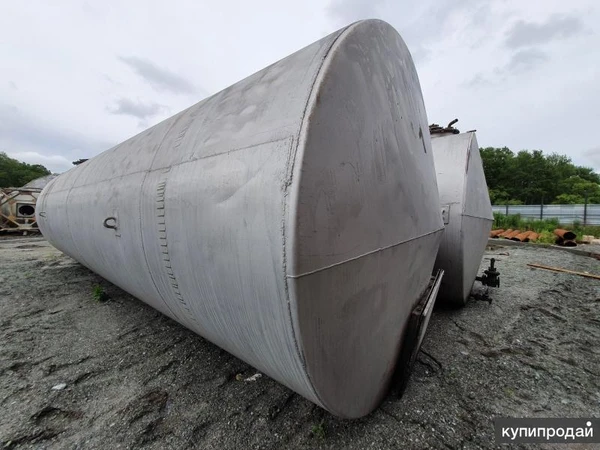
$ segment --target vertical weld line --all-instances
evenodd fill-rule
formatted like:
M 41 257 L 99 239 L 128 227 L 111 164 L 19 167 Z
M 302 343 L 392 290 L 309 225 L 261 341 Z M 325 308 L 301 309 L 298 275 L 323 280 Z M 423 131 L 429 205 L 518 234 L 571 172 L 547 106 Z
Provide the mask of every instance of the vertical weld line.
M 306 362 L 298 341 L 297 331 L 295 330 L 290 297 L 290 288 L 287 273 L 287 267 L 288 257 L 287 250 L 286 231 L 288 207 L 288 198 L 290 187 L 292 186 L 297 155 L 303 133 L 307 127 L 306 118 L 317 85 L 320 80 L 320 76 L 330 54 L 336 43 L 352 29 L 357 24 L 353 24 L 349 26 L 334 39 L 322 58 L 321 63 L 312 81 L 310 89 L 302 115 L 300 127 L 295 144 L 295 149 L 293 139 L 292 144 L 293 151 L 291 157 L 291 165 L 289 177 L 286 181 L 285 185 L 283 207 L 283 225 L 282 229 L 283 247 L 283 259 L 284 283 L 288 309 L 288 317 L 295 348 L 305 375 L 308 381 L 314 395 L 321 404 L 325 407 L 325 403 L 321 398 L 315 387 L 307 368 Z
M 181 320 L 178 315 L 171 308 L 159 289 L 149 264 L 144 243 L 143 233 L 142 212 L 142 207 L 144 188 L 148 176 L 153 166 L 157 156 L 161 149 L 166 139 L 169 134 L 181 119 L 179 116 L 171 125 L 165 133 L 159 143 L 148 168 L 145 172 L 142 181 L 140 189 L 140 199 L 138 207 L 138 213 L 140 221 L 140 238 L 145 264 L 156 292 L 163 303 L 173 316 L 175 318 L 179 321 Z M 163 183 L 163 191 L 166 184 L 166 179 Z M 164 257 L 159 254 L 159 258 L 164 259 Z M 159 220 L 159 227 L 160 225 L 160 218 Z
M 180 292 L 179 284 L 170 264 L 167 264 L 165 258 L 163 258 L 163 268 L 168 277 L 171 281 L 169 283 L 175 296 L 183 306 L 186 312 L 188 317 L 193 323 L 197 323 L 197 322 L 190 309 L 187 303 Z M 168 245 L 168 236 L 166 224 L 166 219 L 164 225 L 161 221 L 159 215 L 158 223 L 157 225 L 159 234 L 164 233 L 164 238 L 159 236 L 159 242 L 163 241 L 165 242 L 159 245 L 163 248 L 162 252 L 169 261 L 170 263 L 170 257 Z M 165 180 L 161 182 L 166 193 L 166 187 L 167 181 Z M 164 202 L 163 200 L 162 205 L 163 217 L 164 215 Z M 159 230 L 164 226 L 164 231 Z M 160 209 L 160 206 L 156 207 Z
M 79 249 L 73 236 L 71 229 L 69 217 L 69 213 L 70 197 L 76 183 L 79 179 L 85 170 L 85 166 L 79 166 L 74 170 L 79 170 L 79 172 L 70 185 L 65 199 L 66 208 L 65 209 L 65 213 L 67 229 L 69 235 L 73 246 L 78 255 L 77 255 L 82 261 L 81 261 L 86 267 L 91 268 L 91 267 Z

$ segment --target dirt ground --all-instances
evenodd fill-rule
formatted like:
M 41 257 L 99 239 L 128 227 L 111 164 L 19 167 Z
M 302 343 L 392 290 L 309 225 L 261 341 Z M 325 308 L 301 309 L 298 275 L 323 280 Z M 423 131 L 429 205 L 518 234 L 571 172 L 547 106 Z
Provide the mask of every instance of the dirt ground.
M 230 449 L 335 448 L 363 449 L 494 448 L 493 417 L 583 417 L 600 415 L 600 281 L 528 268 L 525 263 L 534 262 L 600 274 L 600 260 L 555 250 L 512 247 L 487 249 L 482 268 L 495 256 L 501 275 L 501 289 L 490 289 L 491 304 L 475 299 L 459 311 L 436 309 L 405 396 L 390 395 L 376 411 L 364 419 L 349 421 L 337 419 L 266 376 L 250 378 L 257 373 L 253 368 L 143 304 L 50 246 L 41 238 L 0 240 L 0 444 L 7 448 L 51 448 L 84 449 L 145 448 L 153 449 L 182 448 Z M 98 302 L 92 294 L 95 286 L 101 285 L 110 299 Z

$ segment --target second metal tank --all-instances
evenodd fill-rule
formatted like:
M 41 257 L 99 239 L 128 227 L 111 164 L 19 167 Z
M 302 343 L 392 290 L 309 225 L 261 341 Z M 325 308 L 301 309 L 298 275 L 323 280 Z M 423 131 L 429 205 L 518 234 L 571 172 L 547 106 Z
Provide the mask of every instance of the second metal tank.
M 363 416 L 375 408 L 386 393 L 401 346 L 409 315 L 428 285 L 443 229 L 427 121 L 417 74 L 407 47 L 392 26 L 380 21 L 364 21 L 349 26 L 328 36 L 99 155 L 55 179 L 44 190 L 37 205 L 40 229 L 52 244 L 113 283 L 334 414 L 350 418 Z
M 492 210 L 477 140 L 474 131 L 460 134 L 444 133 L 432 134 L 432 145 L 445 230 L 435 265 L 436 269 L 443 269 L 445 273 L 438 296 L 440 301 L 456 306 L 461 306 L 466 303 L 476 278 L 487 243 L 493 220 Z

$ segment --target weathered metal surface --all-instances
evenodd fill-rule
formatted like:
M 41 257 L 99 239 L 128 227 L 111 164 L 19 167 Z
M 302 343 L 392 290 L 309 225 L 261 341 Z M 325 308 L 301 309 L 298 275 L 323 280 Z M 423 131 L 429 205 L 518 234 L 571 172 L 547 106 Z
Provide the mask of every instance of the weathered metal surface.
M 40 195 L 41 189 L 22 187 L 24 188 L 0 188 L 0 231 L 5 232 L 16 232 L 25 233 L 38 231 L 38 227 L 35 214 L 37 198 Z
M 490 201 L 475 133 L 432 135 L 432 145 L 440 197 L 441 205 L 449 205 L 449 222 L 445 227 L 444 235 L 434 268 L 444 270 L 445 274 L 439 293 L 441 301 L 460 306 L 466 302 L 476 277 L 492 225 L 493 219 Z
M 417 75 L 409 52 L 396 30 L 380 20 L 355 23 L 303 49 L 61 175 L 44 189 L 38 205 L 40 229 L 52 244 L 112 282 L 334 414 L 344 417 L 359 417 L 371 412 L 383 398 L 394 370 L 407 320 L 429 283 L 443 228 L 426 116 Z

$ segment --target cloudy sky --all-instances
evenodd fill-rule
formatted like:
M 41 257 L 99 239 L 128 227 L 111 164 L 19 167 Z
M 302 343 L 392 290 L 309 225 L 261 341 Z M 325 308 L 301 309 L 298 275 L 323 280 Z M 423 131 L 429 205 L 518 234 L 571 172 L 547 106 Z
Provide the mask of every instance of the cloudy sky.
M 600 120 L 600 2 L 593 0 L 513 0 L 420 0 L 310 0 L 287 2 L 283 0 L 199 0 L 141 1 L 2 1 L 0 24 L 0 150 L 25 162 L 40 163 L 57 172 L 68 169 L 74 159 L 91 157 L 304 46 L 353 21 L 366 18 L 380 18 L 392 24 L 407 42 L 417 66 L 430 122 L 446 123 L 457 116 L 461 131 L 476 129 L 480 146 L 507 146 L 514 150 L 540 149 L 569 155 L 577 164 L 591 166 L 600 171 L 600 138 L 596 128 Z

